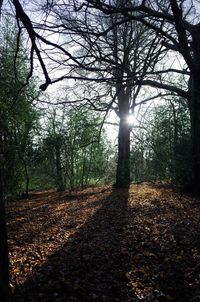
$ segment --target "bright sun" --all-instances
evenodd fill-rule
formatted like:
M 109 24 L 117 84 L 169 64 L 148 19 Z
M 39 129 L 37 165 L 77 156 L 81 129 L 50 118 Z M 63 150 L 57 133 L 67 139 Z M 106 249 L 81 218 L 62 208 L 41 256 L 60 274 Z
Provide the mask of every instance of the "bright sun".
M 135 120 L 133 115 L 131 114 L 127 116 L 127 122 L 129 125 L 133 125 Z

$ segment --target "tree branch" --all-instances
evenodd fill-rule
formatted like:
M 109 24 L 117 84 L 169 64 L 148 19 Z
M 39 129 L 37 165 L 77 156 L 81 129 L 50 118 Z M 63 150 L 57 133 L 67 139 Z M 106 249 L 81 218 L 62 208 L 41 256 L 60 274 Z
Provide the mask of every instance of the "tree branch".
M 161 83 L 158 82 L 153 80 L 144 80 L 143 82 L 142 80 L 142 85 L 145 85 L 161 89 L 167 90 L 175 93 L 182 97 L 186 98 L 187 100 L 189 97 L 188 92 L 181 89 L 172 85 Z
M 43 88 L 47 87 L 51 81 L 48 74 L 47 70 L 42 58 L 39 50 L 36 43 L 36 34 L 33 28 L 31 21 L 28 16 L 24 11 L 19 1 L 20 0 L 13 0 L 13 3 L 15 7 L 16 13 L 16 18 L 20 20 L 23 24 L 26 29 L 31 40 L 32 46 L 34 51 L 35 51 L 39 61 L 45 77 L 46 83 L 45 83 Z

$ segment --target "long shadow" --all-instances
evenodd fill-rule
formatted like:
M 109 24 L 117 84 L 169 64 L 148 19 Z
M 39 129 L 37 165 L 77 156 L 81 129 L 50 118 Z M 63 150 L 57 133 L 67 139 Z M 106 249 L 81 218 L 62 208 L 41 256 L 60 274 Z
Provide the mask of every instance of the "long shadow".
M 56 226 L 60 226 L 62 230 L 69 229 L 69 225 L 65 226 L 65 222 L 67 221 L 68 213 L 70 217 L 69 209 L 71 208 L 74 216 L 75 214 L 79 215 L 82 211 L 94 208 L 98 206 L 101 201 L 99 195 L 110 192 L 110 188 L 100 188 L 94 192 L 87 191 L 74 193 L 68 192 L 68 194 L 65 192 L 51 192 L 47 195 L 43 193 L 38 194 L 37 200 L 28 199 L 25 204 L 18 205 L 18 203 L 15 204 L 7 210 L 8 230 L 17 236 L 10 238 L 15 241 L 15 245 L 22 246 L 41 241 L 39 234 L 43 233 L 45 235 L 43 237 L 46 242 L 46 236 L 50 230 Z M 95 202 L 92 197 L 98 195 Z M 74 222 L 72 227 L 76 225 L 76 220 Z M 63 207 L 67 206 L 67 212 Z M 46 215 L 49 219 L 43 219 Z M 17 230 L 17 232 L 12 232 L 12 230 Z
M 33 212 L 37 213 L 42 209 L 44 209 L 52 203 L 61 203 L 65 202 L 66 203 L 70 203 L 75 199 L 83 200 L 88 197 L 98 195 L 99 193 L 103 193 L 109 190 L 109 187 L 105 188 L 92 192 L 91 191 L 83 193 L 81 190 L 73 192 L 74 191 L 64 192 L 59 192 L 51 190 L 47 191 L 34 193 L 30 193 L 29 197 L 25 199 L 18 200 L 9 204 L 7 207 L 7 212 L 9 212 L 9 214 L 7 214 L 7 218 L 12 219 L 12 218 L 16 218 L 16 209 L 20 207 L 20 214 L 29 212 L 33 213 Z M 10 210 L 8 209 L 13 209 L 13 204 L 15 209 L 13 213 L 8 211 Z
M 48 258 L 46 263 L 42 267 L 38 267 L 37 273 L 14 291 L 13 301 L 43 301 L 41 302 L 49 301 L 75 301 L 79 302 L 98 301 L 127 301 L 127 285 L 128 283 L 127 274 L 129 263 L 126 252 L 124 252 L 123 245 L 124 228 L 126 224 L 128 204 L 128 189 L 113 189 L 110 195 L 103 201 L 102 206 L 74 235 L 69 238 L 67 242 L 63 247 Z
M 199 236 L 199 221 L 200 205 L 198 201 L 188 199 L 179 195 L 161 194 L 156 197 L 151 189 L 140 192 L 140 188 L 134 186 L 129 190 L 114 190 L 103 200 L 96 199 L 102 206 L 68 239 L 66 244 L 47 259 L 46 263 L 41 267 L 37 267 L 37 272 L 22 285 L 17 288 L 14 294 L 14 301 L 21 301 L 66 302 L 70 301 L 79 302 L 93 301 L 146 302 L 167 302 L 171 301 L 178 302 L 198 302 L 200 297 L 199 264 L 200 245 Z M 92 206 L 93 202 L 83 206 Z M 63 228 L 68 228 L 67 221 Z M 90 212 L 90 208 L 85 209 Z M 130 199 L 128 204 L 129 195 Z

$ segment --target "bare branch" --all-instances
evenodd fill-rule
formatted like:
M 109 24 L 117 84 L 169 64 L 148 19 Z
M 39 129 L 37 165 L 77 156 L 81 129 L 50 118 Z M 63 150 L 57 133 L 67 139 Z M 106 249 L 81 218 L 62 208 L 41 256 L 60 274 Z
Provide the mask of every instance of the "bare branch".
M 157 88 L 166 90 L 176 93 L 178 95 L 187 99 L 189 98 L 188 92 L 181 89 L 175 86 L 167 84 L 162 83 L 152 80 L 144 80 L 143 82 L 142 80 L 142 85 L 145 85 Z
M 45 76 L 46 82 L 44 85 L 43 89 L 48 86 L 49 83 L 51 82 L 47 71 L 46 67 L 42 58 L 39 50 L 36 43 L 36 34 L 33 28 L 33 26 L 28 16 L 24 11 L 19 1 L 17 0 L 13 0 L 13 3 L 15 7 L 16 11 L 16 15 L 17 19 L 20 19 L 27 31 L 31 40 L 33 49 L 35 51 Z

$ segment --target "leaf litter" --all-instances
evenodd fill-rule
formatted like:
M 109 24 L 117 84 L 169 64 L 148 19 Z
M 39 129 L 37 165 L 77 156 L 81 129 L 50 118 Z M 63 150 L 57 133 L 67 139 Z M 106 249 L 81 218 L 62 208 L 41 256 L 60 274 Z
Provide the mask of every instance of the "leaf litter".
M 27 199 L 10 203 L 7 209 L 7 217 L 8 239 L 10 259 L 10 281 L 13 293 L 13 301 L 27 302 L 31 301 L 54 302 L 75 301 L 79 302 L 98 301 L 144 301 L 163 302 L 168 301 L 185 302 L 189 301 L 196 302 L 200 301 L 200 199 L 173 191 L 171 189 L 147 184 L 140 185 L 131 185 L 129 189 L 114 189 L 110 186 L 87 188 L 82 191 L 61 193 L 50 191 L 34 193 Z

